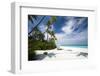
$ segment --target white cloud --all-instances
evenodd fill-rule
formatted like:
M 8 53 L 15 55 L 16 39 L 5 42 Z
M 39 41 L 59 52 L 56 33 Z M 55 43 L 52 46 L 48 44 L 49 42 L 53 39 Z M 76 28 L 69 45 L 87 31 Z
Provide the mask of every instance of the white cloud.
M 80 21 L 76 23 L 79 25 L 87 18 L 82 18 L 78 20 Z
M 66 35 L 63 33 L 58 33 L 60 34 L 56 34 L 54 35 L 58 38 L 56 39 L 59 40 L 64 39 L 62 38 Z
M 63 28 L 62 26 L 62 31 L 63 31 L 67 34 L 68 34 L 72 33 L 73 29 L 71 28 L 75 25 L 76 21 L 72 19 L 68 21 L 67 21 L 64 26 Z
M 65 34 L 67 33 L 62 33 L 56 34 L 57 39 L 58 43 L 58 44 L 63 45 L 67 45 L 80 44 L 78 45 L 82 44 L 86 44 L 88 38 L 87 37 L 87 31 L 86 30 L 80 33 L 74 34 L 74 37 L 73 35 L 69 37 L 70 36 Z M 70 35 L 71 35 L 71 34 L 70 33 Z
M 82 18 L 78 19 L 80 21 L 76 21 L 78 20 L 73 18 L 75 17 L 71 17 L 67 18 L 68 20 L 68 22 L 67 20 L 64 26 L 64 27 L 61 28 L 63 32 L 65 32 L 67 34 L 71 34 L 75 28 L 77 28 L 82 25 L 79 24 L 82 24 L 86 18 Z

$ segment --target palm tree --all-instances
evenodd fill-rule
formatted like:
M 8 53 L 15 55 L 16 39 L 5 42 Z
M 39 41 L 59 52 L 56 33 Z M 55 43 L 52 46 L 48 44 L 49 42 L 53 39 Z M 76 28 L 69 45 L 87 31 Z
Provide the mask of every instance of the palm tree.
M 52 32 L 50 29 L 52 28 L 52 24 L 57 20 L 57 17 L 56 16 L 52 16 L 51 18 L 47 23 L 47 30 L 46 28 L 47 36 L 47 42 L 48 40 L 48 34 L 52 36 L 50 37 L 54 37 L 52 38 L 56 39 L 53 29 Z
M 56 39 L 54 32 L 55 31 L 50 31 L 52 25 L 57 19 L 57 17 L 56 16 L 52 16 L 48 22 L 47 23 L 47 28 L 45 32 L 43 33 L 47 32 L 47 42 L 48 40 L 48 34 L 52 36 L 50 37 L 54 37 L 52 38 Z M 28 20 L 30 20 L 33 24 L 35 19 L 36 21 L 38 16 L 36 15 L 28 15 Z M 27 34 L 29 35 L 33 32 L 34 28 L 37 28 L 40 23 L 44 20 L 46 16 L 43 16 L 41 20 L 35 25 L 36 26 L 32 28 L 32 30 Z M 34 19 L 34 20 L 33 21 L 33 19 Z
M 43 16 L 41 20 L 35 25 L 35 27 L 31 28 L 33 29 L 27 34 L 30 35 L 34 29 L 36 27 L 38 27 L 39 24 L 44 20 L 45 16 Z M 37 20 L 37 17 L 39 16 L 35 15 L 29 15 L 28 18 L 32 23 L 34 23 L 33 19 Z
M 28 15 L 28 20 L 29 20 L 33 23 L 34 23 L 33 19 L 37 20 L 37 15 Z
M 32 31 L 32 39 L 35 40 L 39 40 L 43 41 L 44 39 L 44 34 L 42 33 L 41 32 L 36 26 L 34 29 L 34 31 Z

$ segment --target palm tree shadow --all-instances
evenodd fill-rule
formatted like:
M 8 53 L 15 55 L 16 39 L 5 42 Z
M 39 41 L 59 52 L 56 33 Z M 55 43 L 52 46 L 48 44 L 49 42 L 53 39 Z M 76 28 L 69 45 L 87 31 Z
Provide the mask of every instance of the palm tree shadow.
M 51 53 L 47 53 L 47 51 L 45 55 L 45 53 L 43 54 L 39 54 L 36 56 L 37 60 L 42 60 L 46 57 L 52 58 L 53 57 L 57 57 L 55 55 L 57 54 Z
M 49 53 L 47 56 L 51 58 L 54 57 L 56 57 L 56 54 L 54 53 Z
M 36 56 L 37 60 L 42 60 L 47 56 L 43 54 L 39 54 Z
M 87 57 L 88 55 L 88 53 L 82 52 L 81 52 L 76 56 L 82 56 Z

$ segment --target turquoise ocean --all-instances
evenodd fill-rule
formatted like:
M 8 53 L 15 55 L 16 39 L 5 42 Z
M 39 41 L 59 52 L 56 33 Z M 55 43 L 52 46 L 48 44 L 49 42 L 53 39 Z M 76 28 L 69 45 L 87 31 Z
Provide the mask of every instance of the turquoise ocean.
M 80 46 L 76 45 L 78 46 L 71 45 L 73 46 L 69 45 L 60 45 L 62 46 L 71 47 L 82 48 L 88 48 L 88 46 L 81 46 L 83 45 Z

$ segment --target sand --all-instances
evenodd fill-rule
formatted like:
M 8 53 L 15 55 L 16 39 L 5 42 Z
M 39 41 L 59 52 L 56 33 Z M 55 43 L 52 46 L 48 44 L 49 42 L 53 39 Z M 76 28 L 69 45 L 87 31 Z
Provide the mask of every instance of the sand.
M 87 57 L 88 53 L 88 49 L 86 48 L 80 48 L 70 47 L 60 46 L 60 49 L 62 50 L 58 50 L 57 48 L 50 50 L 37 50 L 36 52 L 37 56 L 38 54 L 39 60 L 60 60 L 73 59 L 86 59 L 88 56 Z M 46 53 L 46 54 L 43 53 L 47 52 Z

